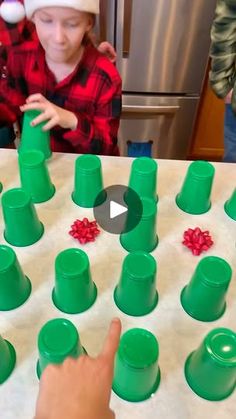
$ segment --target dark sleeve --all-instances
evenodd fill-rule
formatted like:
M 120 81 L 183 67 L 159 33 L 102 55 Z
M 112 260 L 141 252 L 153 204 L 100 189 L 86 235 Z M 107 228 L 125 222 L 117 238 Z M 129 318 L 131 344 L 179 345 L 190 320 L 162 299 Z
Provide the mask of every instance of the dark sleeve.
M 236 72 L 235 68 L 236 62 L 236 0 L 218 0 L 217 3 L 215 17 L 211 31 L 211 47 L 210 51 L 211 61 L 210 82 L 213 90 L 218 97 L 223 98 L 229 93 L 234 86 L 236 78 Z

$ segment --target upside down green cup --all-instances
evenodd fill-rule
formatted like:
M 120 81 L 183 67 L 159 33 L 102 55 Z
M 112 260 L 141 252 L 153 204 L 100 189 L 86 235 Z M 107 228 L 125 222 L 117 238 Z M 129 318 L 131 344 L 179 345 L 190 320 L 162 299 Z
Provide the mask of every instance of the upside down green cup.
M 144 198 L 148 198 L 153 199 L 157 202 L 157 195 L 156 191 L 157 183 L 157 171 L 158 167 L 157 163 L 153 159 L 146 157 L 139 157 L 133 161 L 129 181 L 129 187 L 137 193 L 139 197 Z
M 56 307 L 63 312 L 73 314 L 84 312 L 94 304 L 97 296 L 97 289 L 95 284 L 92 280 L 90 271 L 89 260 L 86 253 L 79 249 L 71 248 L 72 249 L 67 249 L 58 254 L 55 261 L 55 287 L 52 295 L 53 301 Z
M 199 262 L 190 282 L 182 291 L 181 296 L 181 303 L 185 311 L 192 317 L 198 320 L 205 321 L 203 322 L 213 321 L 221 317 L 226 309 L 226 296 L 232 275 L 232 270 L 229 264 L 224 259 L 214 256 L 210 256 L 204 258 Z
M 236 333 L 226 328 L 216 328 L 207 335 L 197 350 L 191 353 L 188 357 L 185 364 L 185 376 L 189 385 L 196 394 L 205 399 L 212 401 L 218 401 L 227 398 L 234 390 L 236 386 Z
M 68 357 L 77 358 L 81 355 L 86 354 L 85 350 L 82 346 L 80 340 L 78 332 L 76 328 L 73 323 L 66 319 L 59 318 L 53 319 L 47 322 L 41 329 L 38 336 L 38 343 L 39 359 L 37 363 L 37 375 L 39 379 L 42 373 L 46 367 L 50 364 L 61 364 Z
M 76 160 L 75 167 L 75 171 L 74 190 L 72 194 L 72 199 L 78 206 L 86 208 L 93 208 L 95 205 L 95 200 L 96 202 L 96 206 L 101 205 L 105 201 L 106 197 L 106 193 L 103 189 L 103 181 L 101 164 L 101 160 L 95 155 L 86 154 L 79 156 Z M 96 201 L 98 194 L 100 199 Z
M 5 224 L 5 230 L 4 234 L 6 241 L 12 245 L 21 247 L 30 245 L 38 241 L 43 234 L 44 230 L 43 224 L 39 220 L 30 196 L 26 191 L 20 188 L 15 188 L 5 192 L 2 197 L 2 202 L 3 216 Z
M 32 199 L 33 203 L 39 203 L 47 201 L 53 196 L 55 192 L 55 188 L 51 181 L 45 159 L 44 155 L 41 151 L 37 150 L 32 150 L 23 152 L 19 156 L 19 164 L 20 176 L 22 188 L 28 192 Z
M 186 175 L 180 192 L 176 198 L 176 202 L 179 208 L 184 211 L 191 214 L 201 214 L 206 212 L 210 209 L 211 205 L 210 197 L 211 193 L 215 170 L 213 165 L 211 163 L 204 161 L 194 161 L 189 167 Z
M 123 334 L 121 338 L 118 350 L 115 359 L 114 376 L 112 388 L 115 393 L 120 397 L 125 400 L 133 402 L 138 402 L 148 399 L 152 394 L 156 392 L 160 382 L 160 370 L 158 364 L 159 348 L 158 343 L 154 335 L 150 332 L 144 329 L 135 328 L 130 330 Z
M 16 362 L 16 353 L 14 348 L 11 343 L 6 340 L 3 339 L 0 334 L 0 384 L 3 384 L 8 378 L 11 374 L 14 369 Z
M 231 218 L 236 221 L 236 187 L 235 189 L 232 194 L 232 195 L 229 199 L 225 204 L 224 209 L 227 215 Z
M 41 114 L 41 112 L 36 110 L 31 110 L 24 113 L 21 140 L 19 149 L 19 153 L 30 150 L 35 149 L 40 150 L 44 155 L 47 160 L 51 156 L 52 152 L 50 148 L 50 131 L 43 131 L 42 129 L 45 124 L 45 121 L 35 126 L 31 126 L 31 121 Z
M 124 260 L 120 280 L 114 292 L 114 299 L 116 304 L 121 311 L 129 315 L 136 316 L 141 316 L 149 313 L 156 307 L 158 300 L 158 294 L 156 290 L 156 261 L 150 254 L 143 252 L 133 252 L 128 254 Z
M 9 247 L 4 245 L 0 245 L 0 311 L 6 311 L 14 309 L 20 306 L 27 300 L 30 295 L 31 291 L 31 285 L 30 281 L 24 274 L 19 263 L 14 250 Z
M 128 211 L 125 232 L 121 233 L 120 238 L 120 243 L 128 252 L 137 251 L 152 252 L 156 247 L 158 243 L 158 238 L 156 233 L 156 229 L 157 207 L 156 203 L 153 199 L 143 198 L 141 199 L 142 205 L 142 214 L 140 214 L 139 209 L 130 205 Z M 141 220 L 138 223 L 135 228 L 131 229 L 128 228 L 129 224 L 133 225 L 133 217 L 136 217 Z

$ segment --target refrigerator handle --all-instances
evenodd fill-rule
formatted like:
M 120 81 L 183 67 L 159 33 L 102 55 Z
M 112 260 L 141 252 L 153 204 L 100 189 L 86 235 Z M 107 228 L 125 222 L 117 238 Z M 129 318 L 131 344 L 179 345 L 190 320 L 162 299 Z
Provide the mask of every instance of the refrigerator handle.
M 104 0 L 100 1 L 100 13 L 99 18 L 100 36 L 100 42 L 105 41 L 107 41 L 107 12 L 108 0 Z
M 130 52 L 131 36 L 131 30 L 132 14 L 133 0 L 125 0 L 124 5 L 124 20 L 123 39 L 123 58 L 127 58 L 128 57 Z
M 132 113 L 145 114 L 157 114 L 162 115 L 171 114 L 175 114 L 180 108 L 180 106 L 137 106 L 127 105 L 123 105 L 122 108 L 122 114 Z

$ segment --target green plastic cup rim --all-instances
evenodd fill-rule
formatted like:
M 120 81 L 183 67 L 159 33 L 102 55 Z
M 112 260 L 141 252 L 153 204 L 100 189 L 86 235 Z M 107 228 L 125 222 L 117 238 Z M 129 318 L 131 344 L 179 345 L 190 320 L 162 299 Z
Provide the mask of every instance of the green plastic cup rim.
M 9 211 L 9 209 L 20 210 L 30 203 L 31 201 L 30 195 L 23 189 L 21 188 L 15 188 L 8 190 L 3 194 L 2 199 L 3 204 L 7 206 Z
M 85 175 L 85 176 L 89 175 L 93 175 L 99 171 L 100 171 L 101 167 L 101 161 L 99 157 L 95 155 L 89 154 L 85 154 L 80 156 L 76 159 L 76 172 L 79 171 L 81 175 Z
M 52 295 L 52 301 L 56 308 L 62 312 L 66 313 L 67 314 L 77 314 L 82 313 L 86 311 L 91 307 L 92 307 L 95 302 L 97 298 L 97 293 L 98 293 L 96 284 L 93 281 L 93 297 L 89 302 L 89 304 L 85 307 L 79 309 L 78 307 L 73 309 L 66 308 L 61 304 L 57 301 L 56 293 L 55 292 L 55 288 L 53 288 Z
M 15 262 L 16 260 L 16 255 L 12 248 L 6 245 L 0 245 L 0 272 L 2 273 L 8 271 Z
M 62 358 L 66 357 L 74 351 L 78 344 L 79 340 L 79 335 L 77 330 L 73 323 L 70 320 L 62 318 L 55 318 L 57 319 L 52 319 L 45 323 L 41 329 L 38 336 L 38 347 L 40 355 L 49 360 L 55 362 L 60 362 Z
M 204 322 L 209 322 L 217 320 L 221 317 L 222 317 L 226 309 L 226 301 L 221 311 L 219 312 L 208 315 L 205 315 L 199 314 L 199 310 L 192 310 L 188 305 L 184 299 L 185 294 L 187 287 L 186 285 L 182 290 L 181 292 L 180 301 L 182 306 L 186 313 L 196 320 Z
M 232 275 L 232 270 L 229 264 L 222 258 L 215 256 L 209 256 L 202 258 L 197 267 L 197 271 L 200 275 L 203 282 L 212 287 L 221 287 L 225 284 L 229 283 L 231 279 Z M 206 266 L 212 263 L 212 267 Z M 214 267 L 214 273 L 212 271 Z M 207 272 L 206 270 L 207 267 Z
M 152 158 L 146 157 L 140 157 L 136 159 L 135 159 L 132 164 L 131 173 L 134 173 L 135 171 L 135 175 L 142 176 L 148 176 L 151 174 L 156 172 L 158 167 L 157 163 Z
M 192 177 L 200 181 L 204 181 L 209 178 L 211 178 L 214 176 L 215 170 L 214 166 L 210 163 L 206 161 L 202 160 L 198 160 L 191 163 L 188 169 L 188 174 L 191 174 Z
M 230 205 L 231 203 L 229 199 L 224 205 L 224 209 L 227 215 L 232 219 L 236 221 L 236 209 L 235 212 L 231 212 L 230 207 Z
M 136 312 L 128 310 L 127 309 L 125 306 L 123 306 L 119 299 L 117 297 L 117 285 L 113 293 L 113 298 L 116 305 L 119 309 L 119 310 L 127 315 L 134 317 L 139 317 L 144 316 L 149 314 L 154 310 L 158 303 L 159 297 L 157 290 L 155 292 L 155 298 L 153 304 L 150 306 L 145 308 L 145 310 L 140 310 L 140 312 Z
M 16 352 L 14 347 L 8 340 L 4 339 L 3 339 L 4 341 L 7 345 L 9 350 L 10 358 L 10 362 L 7 370 L 2 382 L 5 382 L 9 377 L 13 371 L 15 367 L 16 361 Z M 1 385 L 1 380 L 0 383 Z
M 181 193 L 178 193 L 176 196 L 175 201 L 177 206 L 184 212 L 188 214 L 195 215 L 200 215 L 205 213 L 209 211 L 211 207 L 211 202 L 209 202 L 209 204 L 207 208 L 197 209 L 193 209 L 191 205 L 190 210 L 189 208 L 189 204 L 185 205 L 184 206 L 181 202 Z
M 214 395 L 211 393 L 204 390 L 199 386 L 197 384 L 191 377 L 191 374 L 189 374 L 189 366 L 191 362 L 191 359 L 195 352 L 194 350 L 192 353 L 190 353 L 186 360 L 184 370 L 186 380 L 190 388 L 199 396 L 207 400 L 212 401 L 218 401 L 222 400 L 226 398 L 233 392 L 234 388 L 230 390 L 225 393 L 222 392 L 222 395 Z
M 158 341 L 152 333 L 145 329 L 137 328 L 133 328 L 124 333 L 121 338 L 118 350 L 118 356 L 125 366 L 132 370 L 141 371 L 146 369 L 154 365 L 158 360 L 159 352 L 159 348 Z M 142 353 L 138 352 L 143 344 Z
M 33 169 L 37 169 L 39 165 L 40 167 L 45 161 L 45 157 L 42 151 L 40 150 L 33 149 L 31 150 L 23 151 L 23 152 L 19 154 L 19 159 L 20 165 L 21 165 L 25 168 Z
M 146 278 L 154 277 L 156 274 L 156 262 L 153 256 L 146 252 L 140 251 L 133 251 L 128 254 L 123 262 L 125 271 L 131 280 L 138 281 L 144 281 L 148 279 Z M 149 273 L 148 271 L 147 273 L 148 269 L 149 267 Z M 139 269 L 141 268 L 142 270 Z
M 154 384 L 150 390 L 148 392 L 141 395 L 128 395 L 123 393 L 123 391 L 120 391 L 119 386 L 117 386 L 117 384 L 113 382 L 112 386 L 112 390 L 114 391 L 116 395 L 124 400 L 131 402 L 141 402 L 146 400 L 150 398 L 157 390 L 159 386 L 161 378 L 161 372 L 159 367 L 158 365 L 158 369 L 156 379 Z
M 40 226 L 40 231 L 38 236 L 36 237 L 34 237 L 26 243 L 27 242 L 17 241 L 10 239 L 6 236 L 6 232 L 4 229 L 4 239 L 10 244 L 17 247 L 24 247 L 29 246 L 35 243 L 41 239 L 44 233 L 44 225 L 39 220 Z
M 70 248 L 62 251 L 58 254 L 55 260 L 55 269 L 58 274 L 63 277 L 68 278 L 74 278 L 84 273 L 89 267 L 89 259 L 87 255 L 83 250 L 76 248 Z

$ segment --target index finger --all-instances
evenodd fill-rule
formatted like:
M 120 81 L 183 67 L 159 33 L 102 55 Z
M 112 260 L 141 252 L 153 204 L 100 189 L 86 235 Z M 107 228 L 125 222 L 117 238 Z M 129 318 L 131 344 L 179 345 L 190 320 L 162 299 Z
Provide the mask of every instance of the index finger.
M 33 94 L 27 97 L 29 98 L 26 99 L 26 103 L 39 102 L 45 101 L 46 100 L 44 96 L 40 93 L 35 93 L 37 94 Z
M 114 359 L 116 351 L 117 351 L 120 339 L 121 331 L 121 322 L 119 318 L 114 318 L 111 323 L 110 326 L 107 336 L 105 340 L 101 354 L 102 357 L 106 357 L 112 364 L 114 361 Z

